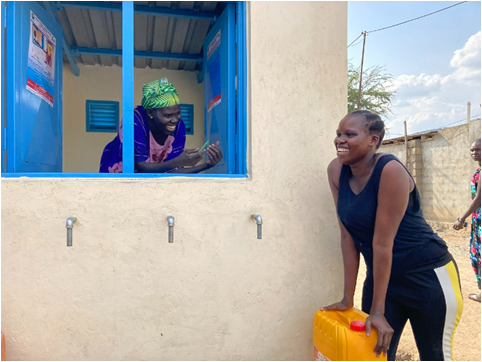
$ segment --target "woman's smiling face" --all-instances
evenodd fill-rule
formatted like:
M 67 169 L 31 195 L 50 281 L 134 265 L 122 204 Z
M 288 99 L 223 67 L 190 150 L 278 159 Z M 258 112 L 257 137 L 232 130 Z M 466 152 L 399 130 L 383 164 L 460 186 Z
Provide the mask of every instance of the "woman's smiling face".
M 158 131 L 162 132 L 168 135 L 172 135 L 176 129 L 177 125 L 181 119 L 181 110 L 180 105 L 175 105 L 167 107 L 153 109 L 149 109 L 146 111 L 151 121 L 152 126 Z
M 336 132 L 336 136 L 334 142 L 336 149 L 339 162 L 345 164 L 351 164 L 364 158 L 368 153 L 372 149 L 376 150 L 376 146 L 378 141 L 379 135 L 370 135 L 363 118 L 359 116 L 353 116 L 347 115 L 340 121 L 339 126 Z

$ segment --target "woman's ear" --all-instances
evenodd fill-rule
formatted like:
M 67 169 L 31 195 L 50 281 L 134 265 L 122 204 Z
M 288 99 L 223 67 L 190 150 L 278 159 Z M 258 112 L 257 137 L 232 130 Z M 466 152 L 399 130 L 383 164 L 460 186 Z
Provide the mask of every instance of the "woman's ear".
M 380 138 L 379 135 L 371 135 L 371 139 L 369 145 L 372 146 L 377 147 L 378 143 Z
M 148 117 L 152 119 L 153 117 L 153 110 L 151 108 L 147 108 L 149 109 L 146 109 L 146 113 Z

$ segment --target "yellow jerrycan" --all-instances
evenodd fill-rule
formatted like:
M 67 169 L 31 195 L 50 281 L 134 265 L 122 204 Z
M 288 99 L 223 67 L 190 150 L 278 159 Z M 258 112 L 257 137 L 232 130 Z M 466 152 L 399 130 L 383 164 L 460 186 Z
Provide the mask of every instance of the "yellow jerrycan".
M 314 315 L 313 326 L 314 360 L 317 361 L 385 361 L 388 359 L 382 354 L 377 359 L 374 349 L 377 342 L 377 331 L 372 327 L 371 335 L 366 338 L 365 323 L 368 314 L 355 308 L 344 311 L 319 311 Z

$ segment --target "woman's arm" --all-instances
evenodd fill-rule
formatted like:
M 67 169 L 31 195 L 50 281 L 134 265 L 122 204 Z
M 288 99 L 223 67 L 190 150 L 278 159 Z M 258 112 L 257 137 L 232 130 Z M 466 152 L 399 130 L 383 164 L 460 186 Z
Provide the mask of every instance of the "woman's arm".
M 481 207 L 481 188 L 482 187 L 478 186 L 475 198 L 472 201 L 469 207 L 461 217 L 457 219 L 453 226 L 454 230 L 458 230 L 462 229 L 466 218 L 468 217 L 479 208 Z
M 177 173 L 198 173 L 206 170 L 212 167 L 221 161 L 223 154 L 219 147 L 219 141 L 214 144 L 207 147 L 206 151 L 198 152 L 198 149 L 189 149 L 184 151 L 178 156 L 170 160 L 159 163 L 140 162 L 136 162 L 135 166 L 138 172 L 149 173 L 162 173 L 171 171 Z M 208 156 L 208 162 L 195 166 L 202 158 L 203 152 L 207 152 Z M 184 166 L 191 166 L 193 167 L 184 168 Z
M 355 245 L 351 236 L 338 218 L 341 234 L 341 243 L 344 271 L 344 296 L 342 301 L 350 308 L 354 306 L 354 293 L 355 295 L 357 277 L 359 268 L 360 254 Z
M 356 283 L 359 266 L 359 253 L 355 246 L 353 239 L 344 226 L 338 218 L 341 236 L 341 243 L 344 271 L 344 295 L 342 301 L 322 308 L 322 310 L 344 310 L 352 307 L 354 303 L 354 296 L 356 287 Z M 328 173 L 329 183 L 336 208 L 338 200 L 339 180 L 342 165 L 335 158 L 328 167 Z
M 182 167 L 178 169 L 173 170 L 172 173 L 198 173 L 206 170 L 210 168 L 208 164 L 207 163 L 203 163 L 203 164 L 192 167 L 190 167 L 186 168 Z
M 392 264 L 392 256 L 394 240 L 399 226 L 408 206 L 409 196 L 414 186 L 413 181 L 403 166 L 395 160 L 387 163 L 383 170 L 381 175 L 378 196 L 378 202 L 373 242 L 373 271 L 374 283 L 373 300 L 369 316 L 366 323 L 367 331 L 368 336 L 371 332 L 371 328 L 374 327 L 378 330 L 378 340 L 374 350 L 378 357 L 382 352 L 386 355 L 393 334 L 393 330 L 384 317 L 386 295 L 389 282 Z
M 196 166 L 188 168 L 180 168 L 174 171 L 177 173 L 198 173 L 206 170 L 214 166 L 221 161 L 223 157 L 223 153 L 219 147 L 219 141 L 216 142 L 216 144 L 209 145 L 206 151 L 208 155 L 208 160 L 206 163 Z
M 185 150 L 178 156 L 170 160 L 158 163 L 144 162 L 135 162 L 135 168 L 137 172 L 144 173 L 162 173 L 170 171 L 178 167 L 190 166 L 194 166 L 201 160 L 202 156 L 195 150 Z

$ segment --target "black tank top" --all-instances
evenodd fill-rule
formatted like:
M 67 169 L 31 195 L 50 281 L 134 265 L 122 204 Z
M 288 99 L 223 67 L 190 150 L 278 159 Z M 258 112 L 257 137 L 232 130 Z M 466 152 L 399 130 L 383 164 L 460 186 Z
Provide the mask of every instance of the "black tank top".
M 415 185 L 409 197 L 409 203 L 394 240 L 391 276 L 391 282 L 406 273 L 435 268 L 442 266 L 449 262 L 452 258 L 443 239 L 438 236 L 427 223 L 424 218 L 421 210 L 419 193 Z M 356 196 L 350 188 L 349 181 L 352 175 L 351 168 L 347 165 L 342 166 L 339 182 L 339 190 L 337 211 L 341 221 L 352 237 L 358 250 L 363 254 L 367 267 L 367 282 L 372 283 L 373 271 L 373 251 L 372 246 L 377 208 L 378 192 L 382 170 L 387 163 L 393 160 L 401 163 L 395 156 L 387 154 L 379 157 L 372 174 L 364 189 Z

